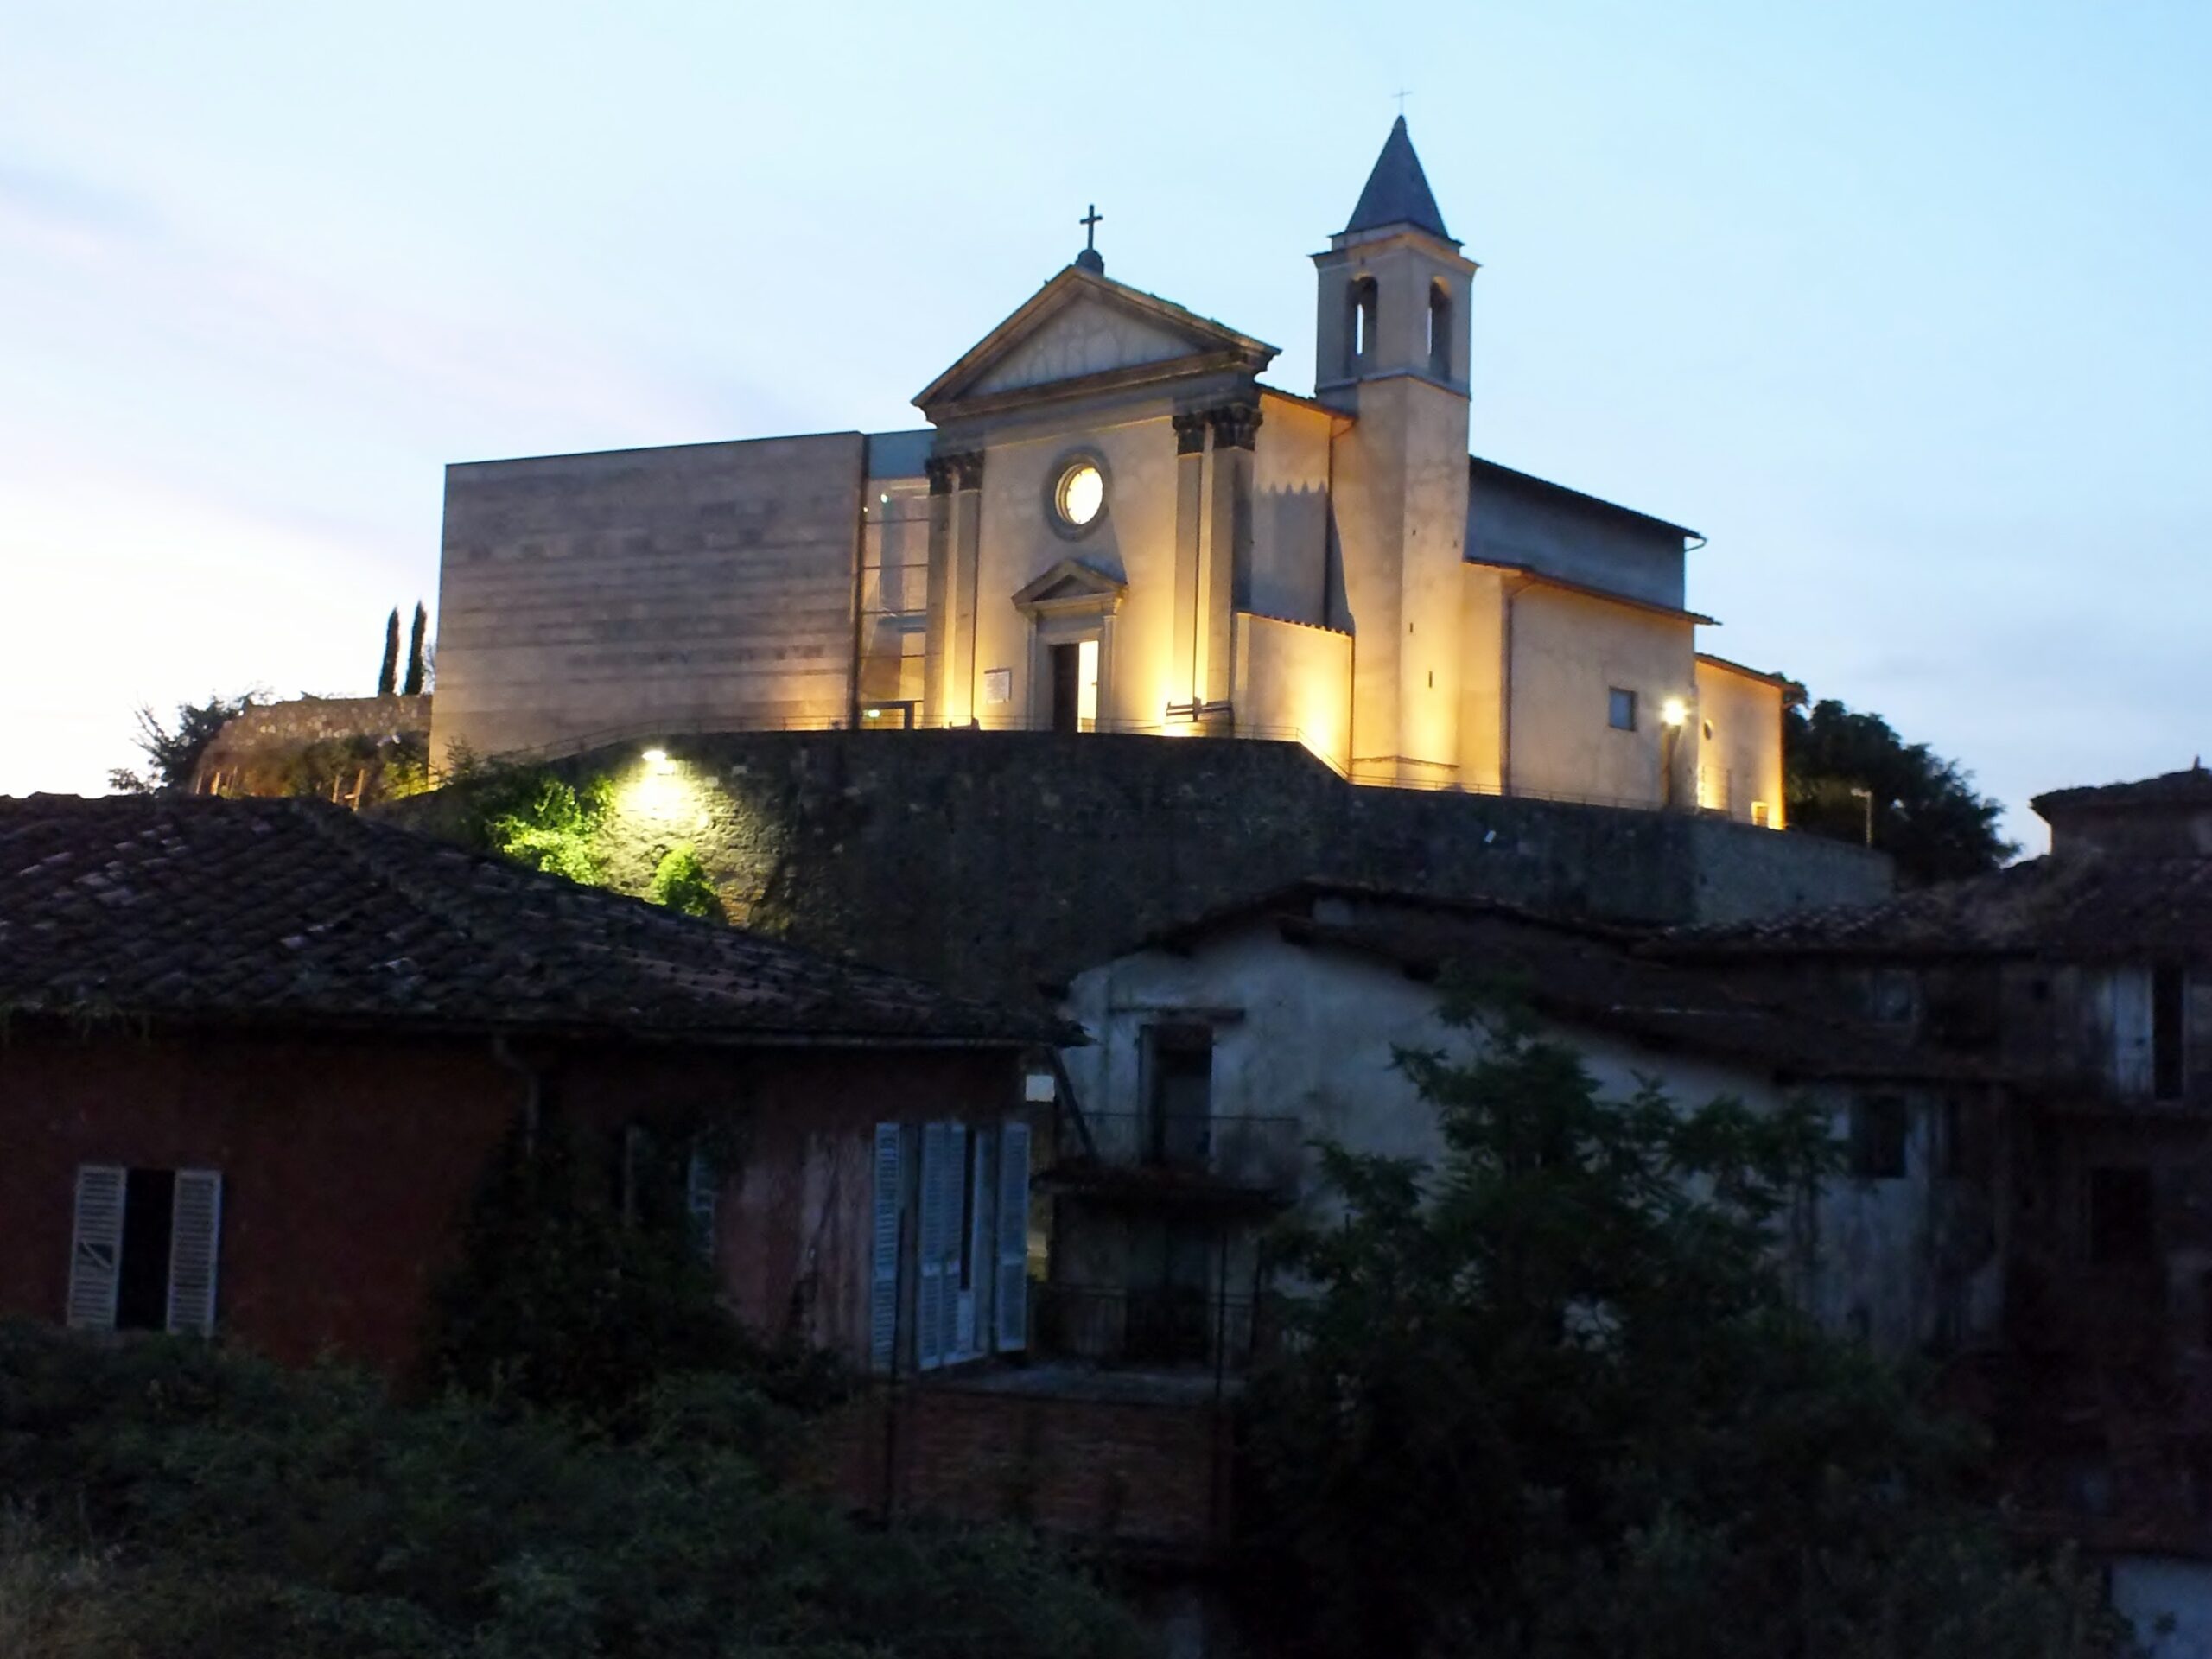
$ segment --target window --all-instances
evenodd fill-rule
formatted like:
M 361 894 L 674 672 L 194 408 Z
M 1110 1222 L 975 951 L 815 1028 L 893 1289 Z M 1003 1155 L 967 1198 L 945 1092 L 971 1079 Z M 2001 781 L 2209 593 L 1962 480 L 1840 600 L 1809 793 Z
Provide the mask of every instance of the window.
M 220 1224 L 221 1177 L 217 1172 L 86 1166 L 78 1171 L 67 1317 L 70 1327 L 88 1330 L 148 1330 L 205 1336 L 213 1332 Z
M 1427 342 L 1430 372 L 1438 378 L 1449 380 L 1452 373 L 1452 302 L 1448 289 L 1443 283 L 1438 282 L 1431 285 L 1427 318 Z
M 2152 979 L 2152 1077 L 2154 1097 L 2161 1101 L 2180 1100 L 2186 1091 L 2186 1027 L 2187 978 L 2184 969 L 2177 964 L 2161 964 L 2153 969 Z
M 1078 460 L 1065 468 L 1055 486 L 1053 499 L 1055 509 L 1065 524 L 1073 530 L 1089 527 L 1098 517 L 1104 505 L 1104 480 L 1097 465 L 1088 460 Z
M 1905 1099 L 1896 1096 L 1864 1096 L 1853 1103 L 1850 1123 L 1849 1150 L 1851 1173 L 1862 1179 L 1900 1179 L 1905 1175 L 1910 1114 Z
M 1204 1166 L 1211 1137 L 1213 1033 L 1209 1025 L 1173 1024 L 1151 1027 L 1147 1033 L 1148 1057 L 1144 1141 L 1146 1160 L 1153 1164 L 1181 1166 Z
M 1347 372 L 1363 365 L 1373 353 L 1377 317 L 1378 294 L 1376 281 L 1371 277 L 1357 278 L 1348 289 L 1347 346 Z
M 917 1125 L 879 1124 L 874 1131 L 874 1244 L 870 1255 L 870 1365 L 877 1372 L 928 1370 L 1026 1346 L 1030 1128 L 1018 1118 L 995 1127 L 944 1122 Z
M 2089 1171 L 2087 1227 L 2089 1258 L 2094 1265 L 2115 1265 L 2148 1262 L 2156 1256 L 2156 1232 L 2153 1189 L 2150 1170 L 2141 1167 L 2100 1167 Z
M 1614 730 L 1634 731 L 1637 728 L 1637 694 L 1634 690 L 1615 687 L 1609 689 L 1609 724 Z

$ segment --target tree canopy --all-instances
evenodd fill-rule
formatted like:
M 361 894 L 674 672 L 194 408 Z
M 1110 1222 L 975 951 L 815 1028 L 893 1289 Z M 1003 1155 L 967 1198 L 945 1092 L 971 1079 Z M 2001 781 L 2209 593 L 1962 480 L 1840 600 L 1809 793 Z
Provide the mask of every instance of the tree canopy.
M 1794 1307 L 1777 1263 L 1779 1235 L 1799 1196 L 1837 1167 L 1826 1123 L 1805 1105 L 1760 1115 L 1730 1099 L 1683 1110 L 1649 1085 L 1629 1100 L 1605 1100 L 1576 1053 L 1515 1014 L 1482 1015 L 1463 1000 L 1452 1016 L 1484 1039 L 1470 1063 L 1408 1052 L 1400 1061 L 1437 1109 L 1446 1151 L 1439 1166 L 1324 1149 L 1342 1220 L 1293 1234 L 1286 1255 L 1296 1282 L 1284 1357 L 1255 1378 L 1248 1398 L 1245 1581 L 1281 1651 L 1293 1654 L 1727 1659 L 1810 1655 L 2050 1659 L 2100 1651 L 2094 1596 L 2069 1569 L 2014 1564 L 1974 1491 L 1974 1439 L 1917 1408 L 1901 1378 L 1859 1346 L 1825 1336 Z
M 179 703 L 174 723 L 164 721 L 149 705 L 142 705 L 137 712 L 137 745 L 147 759 L 147 769 L 115 768 L 109 774 L 110 789 L 124 793 L 175 792 L 188 788 L 202 753 L 224 725 L 267 695 L 254 689 L 231 698 L 213 694 L 202 703 Z
M 1871 809 L 1872 845 L 1892 855 L 1903 880 L 1921 884 L 1982 874 L 1999 867 L 2020 849 L 1997 830 L 2003 804 L 1974 792 L 1971 774 L 1920 744 L 1907 744 L 1880 715 L 1852 711 L 1838 700 L 1822 700 L 1806 709 L 1801 691 L 1784 713 L 1783 752 L 1790 827 L 1840 840 L 1866 841 Z

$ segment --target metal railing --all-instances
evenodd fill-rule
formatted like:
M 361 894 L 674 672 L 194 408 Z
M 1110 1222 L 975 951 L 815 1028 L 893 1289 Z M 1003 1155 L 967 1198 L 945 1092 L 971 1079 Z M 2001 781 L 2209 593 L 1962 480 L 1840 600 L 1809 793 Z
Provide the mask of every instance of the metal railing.
M 1047 1353 L 1112 1365 L 1200 1365 L 1239 1373 L 1273 1351 L 1278 1328 L 1276 1299 L 1270 1295 L 1224 1296 L 1195 1287 L 1128 1287 L 1051 1283 L 1033 1287 L 1033 1307 L 1039 1347 Z
M 1084 1113 L 1088 1145 L 1071 1129 L 1064 1131 L 1061 1144 L 1061 1166 L 1071 1173 L 1150 1173 L 1168 1179 L 1287 1198 L 1296 1194 L 1303 1158 L 1302 1120 L 1297 1117 L 1202 1114 Z

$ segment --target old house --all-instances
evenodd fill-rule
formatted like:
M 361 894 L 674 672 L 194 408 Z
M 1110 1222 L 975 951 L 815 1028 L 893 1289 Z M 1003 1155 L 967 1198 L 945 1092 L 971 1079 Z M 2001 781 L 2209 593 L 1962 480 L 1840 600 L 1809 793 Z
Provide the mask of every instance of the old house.
M 685 1152 L 684 1198 L 734 1306 L 760 1331 L 798 1336 L 878 1371 L 937 1370 L 1025 1347 L 1030 1121 L 1022 1057 L 1058 1027 L 620 896 L 528 872 L 306 800 L 37 797 L 0 803 L 0 1310 L 99 1332 L 144 1329 L 216 1335 L 295 1361 L 331 1351 L 397 1372 L 417 1357 L 432 1289 L 454 1256 L 460 1225 L 493 1154 L 516 1132 L 570 1134 L 604 1166 L 607 1203 L 632 1205 L 641 1145 Z
M 1995 1240 L 1996 1295 L 1974 1297 L 1965 1320 L 1936 1333 L 1961 1396 L 1980 1407 L 1998 1432 L 2024 1511 L 2040 1527 L 2080 1537 L 2112 1565 L 2116 1598 L 2126 1611 L 2181 1613 L 2190 1642 L 2212 1633 L 2212 773 L 2195 768 L 2138 782 L 2054 791 L 2033 803 L 2052 830 L 2048 856 L 1870 906 L 1675 934 L 1655 948 L 1673 963 L 1853 1011 L 1914 1048 L 1972 1064 L 1982 1081 L 1891 1108 L 1907 1141 L 1951 1171 L 1955 1198 L 1935 1237 Z M 1891 1241 L 1891 1257 L 1910 1263 L 1910 1241 Z
M 1450 232 L 1402 118 L 1391 130 L 1343 226 L 1313 257 L 1315 382 L 1308 392 L 1266 382 L 1275 346 L 1109 276 L 1094 241 L 915 396 L 927 427 L 458 463 L 447 472 L 432 757 L 572 751 L 695 733 L 790 728 L 1043 730 L 1289 740 L 1354 781 L 1703 810 L 1781 828 L 1781 680 L 1700 652 L 1705 617 L 1688 602 L 1688 556 L 1704 539 L 1680 524 L 1469 454 L 1476 263 Z
M 1444 1150 L 1434 1111 L 1393 1062 L 1401 1047 L 1471 1054 L 1480 1035 L 1445 1025 L 1440 976 L 1449 967 L 1516 981 L 1548 1032 L 1578 1049 L 1605 1096 L 1625 1099 L 1649 1078 L 1686 1105 L 1732 1096 L 1758 1109 L 1801 1096 L 1826 1109 L 1851 1151 L 1850 1167 L 1796 1219 L 1790 1268 L 1803 1297 L 1829 1324 L 1901 1350 L 1970 1319 L 1998 1294 L 1992 1241 L 1941 1274 L 1923 1274 L 1923 1255 L 1893 1248 L 1935 1226 L 1950 1154 L 1913 1127 L 1943 1123 L 1928 1105 L 1968 1082 L 1974 1062 L 1915 1048 L 1882 1027 L 1793 1003 L 1643 955 L 1640 931 L 1538 915 L 1509 906 L 1312 881 L 1158 934 L 1074 976 L 1060 1007 L 1091 1040 L 1061 1055 L 1069 1088 L 1040 1185 L 1052 1195 L 1054 1224 L 1048 1282 L 1039 1287 L 1039 1340 L 1043 1350 L 1119 1366 L 1242 1368 L 1268 1340 L 1271 1286 L 1263 1244 L 1267 1227 L 1285 1212 L 1326 1216 L 1313 1141 L 1326 1139 L 1356 1151 L 1433 1161 Z

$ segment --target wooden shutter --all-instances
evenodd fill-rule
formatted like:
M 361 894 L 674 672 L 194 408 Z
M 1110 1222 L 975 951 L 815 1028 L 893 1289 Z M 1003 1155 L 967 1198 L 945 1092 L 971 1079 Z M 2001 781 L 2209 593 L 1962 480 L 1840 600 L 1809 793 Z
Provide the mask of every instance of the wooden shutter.
M 686 1208 L 696 1247 L 703 1259 L 711 1266 L 717 1262 L 717 1225 L 721 1173 L 702 1149 L 694 1147 L 686 1166 L 685 1189 Z
M 180 1170 L 175 1174 L 170 1246 L 167 1328 L 170 1333 L 211 1337 L 214 1330 L 221 1207 L 221 1176 L 218 1171 Z
M 875 1128 L 870 1300 L 870 1365 L 877 1374 L 889 1374 L 894 1366 L 899 1293 L 902 1157 L 901 1130 L 897 1123 L 880 1123 Z
M 918 1236 L 918 1281 L 915 1325 L 917 1369 L 934 1370 L 944 1362 L 944 1335 L 948 1323 L 944 1241 L 949 1228 L 957 1228 L 957 1211 L 948 1225 L 943 1196 L 950 1150 L 950 1124 L 940 1122 L 923 1126 Z
M 974 1339 L 972 1301 L 961 1283 L 968 1192 L 967 1125 L 956 1122 L 948 1125 L 948 1154 L 942 1198 L 944 1217 L 942 1243 L 944 1281 L 947 1289 L 938 1349 L 944 1363 L 969 1356 Z
M 114 1329 L 128 1171 L 119 1166 L 80 1165 L 77 1179 L 66 1322 L 72 1329 L 106 1331 Z
M 2152 1017 L 2152 976 L 2150 969 L 2129 967 L 2113 969 L 2108 978 L 2113 1084 L 2117 1092 L 2125 1098 L 2145 1098 L 2152 1093 L 2153 1075 Z
M 996 1234 L 997 1278 L 995 1288 L 996 1345 L 1000 1351 L 1020 1351 L 1027 1346 L 1027 1240 L 1029 1201 L 1030 1126 L 1025 1122 L 1010 1119 L 1003 1127 L 1000 1146 Z

